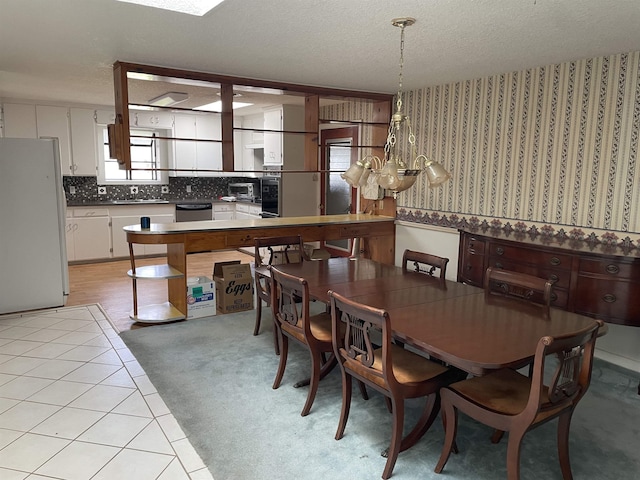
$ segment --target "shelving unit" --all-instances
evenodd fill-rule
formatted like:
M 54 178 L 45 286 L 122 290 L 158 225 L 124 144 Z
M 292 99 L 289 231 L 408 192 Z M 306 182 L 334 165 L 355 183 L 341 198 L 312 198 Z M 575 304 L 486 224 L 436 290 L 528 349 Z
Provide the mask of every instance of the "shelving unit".
M 144 323 L 164 323 L 187 319 L 185 314 L 180 311 L 169 301 L 159 304 L 155 304 L 138 307 L 137 280 L 167 280 L 184 278 L 184 273 L 175 268 L 170 265 L 166 264 L 143 266 L 136 268 L 135 263 L 135 257 L 133 253 L 133 244 L 129 243 L 131 268 L 127 273 L 132 280 L 133 292 L 133 310 L 130 314 L 130 318 L 137 322 Z

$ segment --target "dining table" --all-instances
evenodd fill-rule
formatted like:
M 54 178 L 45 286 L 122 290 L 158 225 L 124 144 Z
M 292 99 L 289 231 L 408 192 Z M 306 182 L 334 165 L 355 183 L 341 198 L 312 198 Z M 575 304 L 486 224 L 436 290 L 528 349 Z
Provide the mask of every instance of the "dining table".
M 329 304 L 329 291 L 333 291 L 363 304 L 384 309 L 388 312 L 394 337 L 420 351 L 473 375 L 483 375 L 493 370 L 508 367 L 520 367 L 533 360 L 540 337 L 570 334 L 596 324 L 596 319 L 552 307 L 548 313 L 542 306 L 522 300 L 486 294 L 483 289 L 457 282 L 442 279 L 364 258 L 352 257 L 342 257 L 274 266 L 281 271 L 307 280 L 310 298 Z M 599 335 L 606 333 L 606 325 L 600 328 Z

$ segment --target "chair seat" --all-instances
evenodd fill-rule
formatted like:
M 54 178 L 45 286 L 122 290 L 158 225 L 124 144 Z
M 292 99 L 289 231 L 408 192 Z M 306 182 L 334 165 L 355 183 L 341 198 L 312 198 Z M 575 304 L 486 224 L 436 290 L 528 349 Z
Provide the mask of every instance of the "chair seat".
M 498 370 L 485 376 L 472 378 L 451 384 L 448 388 L 454 391 L 464 398 L 473 403 L 481 405 L 485 408 L 496 413 L 510 415 L 516 415 L 522 412 L 525 408 L 529 399 L 531 384 L 530 378 L 515 371 L 507 368 Z M 546 387 L 543 391 L 543 403 L 548 403 L 548 397 Z
M 440 364 L 431 361 L 417 354 L 398 346 L 391 344 L 391 353 L 393 374 L 398 382 L 406 386 L 413 386 L 419 383 L 427 381 L 449 372 L 448 368 Z M 362 366 L 359 356 L 354 359 L 346 359 L 344 366 L 355 372 L 360 374 L 371 380 L 385 389 L 387 384 L 382 376 L 378 377 L 374 377 L 369 374 L 369 370 Z M 374 350 L 374 362 L 372 368 L 378 371 L 382 372 L 382 349 L 380 348 Z
M 323 312 L 309 317 L 309 323 L 312 335 L 319 341 L 324 342 L 331 343 L 331 317 L 329 313 Z M 304 343 L 303 332 L 297 328 L 291 328 L 287 323 L 282 323 L 281 328 L 294 337 Z

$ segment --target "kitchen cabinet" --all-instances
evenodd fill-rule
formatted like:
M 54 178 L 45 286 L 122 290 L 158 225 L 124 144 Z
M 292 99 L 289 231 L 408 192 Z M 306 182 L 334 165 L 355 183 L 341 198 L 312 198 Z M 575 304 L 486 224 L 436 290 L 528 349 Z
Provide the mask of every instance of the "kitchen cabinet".
M 264 129 L 264 115 L 261 113 L 240 117 L 242 124 L 233 126 L 240 126 L 244 129 L 257 129 L 261 131 L 246 130 L 234 132 L 234 143 L 241 147 L 235 151 L 235 171 L 246 171 L 248 176 L 256 177 L 260 175 L 257 171 L 263 170 L 264 160 L 264 134 L 261 129 Z
M 235 220 L 246 219 L 257 219 L 261 218 L 260 214 L 262 210 L 261 205 L 249 203 L 238 202 L 235 206 Z
M 131 113 L 130 118 L 130 127 L 150 128 L 157 129 L 172 129 L 174 125 L 174 117 L 171 113 L 162 111 L 136 111 Z
M 96 131 L 95 110 L 83 108 L 70 108 L 69 111 L 71 142 L 71 172 L 74 175 L 91 176 L 97 176 L 97 140 Z
M 283 115 L 282 106 L 275 109 L 265 110 L 264 115 L 264 130 L 276 130 L 279 132 L 269 132 L 265 131 L 263 135 L 264 139 L 264 155 L 263 164 L 266 166 L 279 166 L 283 165 L 283 132 Z
M 112 258 L 129 257 L 128 243 L 126 239 L 126 234 L 123 229 L 126 226 L 139 224 L 141 216 L 146 216 L 150 217 L 152 223 L 173 223 L 175 220 L 175 206 L 172 204 L 148 204 L 144 205 L 121 205 L 108 207 L 111 219 L 111 228 Z M 134 244 L 134 255 L 166 255 L 166 245 L 148 245 Z
M 37 133 L 36 112 L 35 105 L 5 103 L 3 106 L 2 124 L 3 128 L 3 136 L 7 138 L 37 138 Z
M 36 105 L 36 115 L 37 135 L 39 138 L 46 137 L 54 137 L 58 139 L 61 167 L 63 175 L 71 175 L 73 172 L 73 162 L 71 156 L 71 151 L 69 121 L 69 110 L 67 107 L 55 106 L 48 106 Z
M 518 241 L 504 236 L 461 231 L 459 252 L 458 281 L 482 287 L 484 280 L 484 273 L 488 267 L 507 269 L 549 279 L 553 283 L 552 296 L 552 306 L 602 319 L 607 322 L 640 327 L 640 304 L 636 300 L 640 295 L 640 256 L 615 246 L 598 248 L 598 252 L 585 241 L 571 241 L 569 246 L 541 236 L 538 240 L 525 237 Z
M 217 176 L 220 172 L 204 171 L 199 170 L 222 170 L 222 150 L 221 143 L 213 142 L 200 142 L 196 140 L 221 140 L 221 125 L 219 116 L 214 114 L 210 115 L 186 115 L 175 115 L 174 122 L 174 137 L 193 140 L 174 140 L 174 168 L 181 170 L 175 173 L 176 176 Z
M 69 261 L 80 261 L 87 260 L 106 259 L 111 257 L 111 248 L 110 221 L 108 209 L 102 208 L 78 207 L 80 208 L 72 208 L 67 210 L 66 227 L 66 234 L 67 256 Z
M 231 202 L 226 202 L 222 203 L 213 203 L 213 220 L 233 220 L 237 217 L 235 215 L 236 209 L 236 205 Z

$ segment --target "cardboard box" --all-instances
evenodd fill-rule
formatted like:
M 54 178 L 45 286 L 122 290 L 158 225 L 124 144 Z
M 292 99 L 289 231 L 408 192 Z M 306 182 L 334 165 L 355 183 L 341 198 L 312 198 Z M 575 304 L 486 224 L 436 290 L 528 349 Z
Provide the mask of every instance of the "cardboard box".
M 216 309 L 218 314 L 232 313 L 254 309 L 254 283 L 251 272 L 251 268 L 249 264 L 241 264 L 240 261 L 215 263 L 213 273 L 215 285 Z
M 215 286 L 214 282 L 209 277 L 191 277 L 187 279 L 187 319 L 216 315 Z

